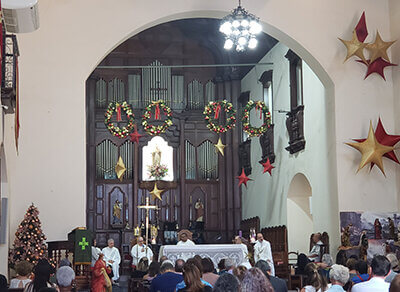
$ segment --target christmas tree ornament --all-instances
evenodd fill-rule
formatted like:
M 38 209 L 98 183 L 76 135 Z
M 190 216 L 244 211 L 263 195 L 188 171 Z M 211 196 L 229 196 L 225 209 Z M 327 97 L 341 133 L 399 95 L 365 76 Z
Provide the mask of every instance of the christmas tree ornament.
M 269 175 L 272 176 L 272 173 L 271 172 L 274 167 L 275 169 L 275 167 L 271 165 L 269 158 L 268 158 L 266 162 L 264 163 L 260 162 L 264 169 L 263 168 L 263 173 L 269 172 L 267 173 L 271 174 Z
M 217 152 L 219 152 L 223 157 L 224 155 L 224 148 L 227 146 L 223 144 L 221 138 L 219 138 L 217 144 L 214 144 L 214 148 L 215 147 Z
M 387 42 L 383 41 L 379 33 L 379 31 L 377 31 L 375 42 L 370 44 L 367 44 L 366 48 L 370 53 L 370 61 L 371 63 L 375 61 L 376 59 L 381 58 L 385 60 L 390 63 L 391 62 L 387 54 L 387 51 L 389 47 L 395 43 L 395 41 L 391 41 Z
M 360 164 L 358 168 L 357 172 L 364 167 L 367 163 L 373 163 L 377 165 L 384 175 L 385 175 L 382 158 L 383 155 L 389 152 L 394 150 L 394 146 L 386 146 L 379 143 L 376 138 L 372 126 L 372 122 L 370 122 L 369 134 L 366 140 L 362 142 L 350 143 L 345 143 L 348 145 L 358 150 L 362 155 Z
M 122 181 L 124 173 L 125 173 L 126 169 L 126 168 L 121 156 L 120 155 L 117 163 L 115 167 L 115 171 L 119 180 Z
M 357 37 L 360 42 L 364 42 L 366 38 L 368 35 L 367 27 L 366 25 L 365 12 L 363 12 L 362 16 L 361 16 L 359 21 L 356 27 L 355 28 L 356 33 Z
M 240 180 L 239 181 L 238 185 L 239 187 L 243 184 L 247 187 L 247 183 L 249 180 L 253 180 L 246 176 L 246 175 L 244 171 L 244 168 L 242 168 L 242 172 L 241 175 L 236 177 L 236 178 Z
M 153 190 L 149 193 L 152 195 L 153 199 L 157 199 L 156 198 L 160 200 L 161 201 L 162 201 L 161 194 L 165 191 L 157 188 L 157 183 L 155 183 L 154 186 Z
M 339 39 L 346 47 L 347 51 L 347 55 L 344 61 L 345 63 L 350 57 L 355 56 L 359 57 L 363 62 L 366 62 L 365 56 L 363 51 L 367 44 L 360 42 L 358 38 L 355 29 L 353 32 L 352 39 L 348 41 L 340 38 Z

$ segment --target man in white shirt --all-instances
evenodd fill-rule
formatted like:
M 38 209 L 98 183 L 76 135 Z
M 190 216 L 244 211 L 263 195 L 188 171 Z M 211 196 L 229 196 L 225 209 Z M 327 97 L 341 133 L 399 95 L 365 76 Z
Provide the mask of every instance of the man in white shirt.
M 312 238 L 313 242 L 313 246 L 308 256 L 309 260 L 313 262 L 319 262 L 321 261 L 320 257 L 321 245 L 323 245 L 323 243 L 321 240 L 321 234 L 319 233 L 314 233 Z
M 271 275 L 275 276 L 274 264 L 272 255 L 271 246 L 269 242 L 265 240 L 264 239 L 262 234 L 258 232 L 257 237 L 257 241 L 255 245 L 254 246 L 254 259 L 256 264 L 258 260 L 263 260 L 267 261 L 271 268 Z
M 191 237 L 192 233 L 188 230 L 184 229 L 180 231 L 178 235 L 179 236 L 179 240 L 177 244 L 179 246 L 193 246 L 196 244 L 188 237 Z
M 120 254 L 118 249 L 114 247 L 114 240 L 109 238 L 108 242 L 108 246 L 104 248 L 103 248 L 102 252 L 104 255 L 104 261 L 107 263 L 105 264 L 112 267 L 113 275 L 112 280 L 116 282 L 119 278 L 119 265 L 121 261 L 121 259 Z
M 390 263 L 388 259 L 384 256 L 380 255 L 375 255 L 371 263 L 372 274 L 372 278 L 367 281 L 359 283 L 353 286 L 351 292 L 388 292 L 390 285 L 390 283 L 385 282 L 385 278 L 390 271 Z
M 151 263 L 153 259 L 153 253 L 150 247 L 149 247 L 144 244 L 144 240 L 143 237 L 138 237 L 137 240 L 137 244 L 132 247 L 131 251 L 131 255 L 133 259 L 132 261 L 132 265 L 136 267 L 141 259 L 145 257 L 149 259 L 149 263 Z

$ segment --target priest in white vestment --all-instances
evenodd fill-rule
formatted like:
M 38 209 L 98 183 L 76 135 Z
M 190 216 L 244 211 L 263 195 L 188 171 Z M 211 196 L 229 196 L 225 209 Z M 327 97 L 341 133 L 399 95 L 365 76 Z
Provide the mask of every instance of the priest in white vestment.
M 102 252 L 104 255 L 104 259 L 107 265 L 112 267 L 113 275 L 112 280 L 116 282 L 119 278 L 119 267 L 121 260 L 120 254 L 118 249 L 114 247 L 114 240 L 109 238 L 108 242 L 108 246 L 104 248 L 103 248 Z
M 248 248 L 246 244 L 244 244 L 242 239 L 240 236 L 236 236 L 235 239 L 235 244 L 239 244 L 241 246 L 243 253 L 243 261 L 238 265 L 244 266 L 248 269 L 252 268 L 252 267 L 249 260 L 248 253 Z
M 183 229 L 178 234 L 179 241 L 178 241 L 177 245 L 180 246 L 193 246 L 196 244 L 190 239 L 192 235 L 192 234 L 189 230 Z
M 268 241 L 264 240 L 262 233 L 258 233 L 257 236 L 257 241 L 255 245 L 254 246 L 254 259 L 256 264 L 258 260 L 263 260 L 267 261 L 271 268 L 271 275 L 275 277 L 275 272 L 274 265 L 270 243 Z
M 132 258 L 133 258 L 132 263 L 133 266 L 137 266 L 140 260 L 145 257 L 149 259 L 149 263 L 151 263 L 153 259 L 153 253 L 151 249 L 151 248 L 144 244 L 144 240 L 143 237 L 138 237 L 137 242 L 137 244 L 133 246 L 131 250 L 131 254 Z

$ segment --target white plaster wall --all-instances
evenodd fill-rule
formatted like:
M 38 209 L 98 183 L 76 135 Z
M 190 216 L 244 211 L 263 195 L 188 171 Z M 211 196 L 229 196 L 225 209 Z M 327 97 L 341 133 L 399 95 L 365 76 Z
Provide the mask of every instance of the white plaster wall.
M 310 236 L 313 232 L 313 222 L 311 217 L 306 213 L 304 209 L 299 206 L 302 204 L 308 204 L 308 198 L 298 198 L 296 204 L 296 200 L 289 199 L 287 202 L 287 211 L 288 215 L 287 224 L 290 228 L 288 230 L 288 250 L 307 254 L 309 249 L 309 242 Z
M 242 80 L 242 91 L 251 91 L 250 96 L 251 100 L 260 100 L 262 84 L 257 81 L 264 71 L 273 69 L 273 83 L 274 143 L 276 158 L 272 175 L 262 173 L 262 167 L 258 162 L 261 158 L 261 149 L 258 138 L 252 138 L 251 147 L 252 151 L 251 156 L 253 170 L 251 177 L 254 181 L 250 182 L 247 189 L 243 189 L 243 218 L 252 217 L 256 215 L 260 216 L 261 226 L 272 226 L 284 224 L 290 229 L 304 225 L 303 229 L 296 232 L 308 232 L 310 227 L 306 226 L 312 220 L 304 220 L 303 224 L 292 226 L 288 225 L 288 216 L 287 198 L 290 185 L 294 176 L 298 173 L 303 173 L 309 182 L 312 190 L 313 223 L 311 230 L 320 232 L 327 231 L 333 239 L 332 245 L 338 243 L 338 219 L 337 197 L 334 189 L 326 188 L 336 179 L 329 174 L 334 171 L 333 156 L 329 154 L 328 140 L 333 136 L 327 129 L 326 113 L 332 110 L 326 103 L 327 98 L 324 87 L 318 78 L 304 61 L 303 64 L 303 102 L 305 106 L 304 113 L 304 133 L 306 141 L 305 150 L 291 156 L 285 148 L 288 144 L 288 136 L 286 128 L 286 114 L 277 112 L 280 110 L 290 110 L 289 61 L 284 57 L 289 48 L 279 42 L 260 62 L 270 62 L 274 65 L 258 66 L 250 71 Z M 293 250 L 308 251 L 302 249 L 302 243 L 298 240 L 299 245 L 290 246 Z M 288 239 L 293 243 L 296 235 L 289 232 L 292 238 Z M 259 118 L 254 115 L 250 117 L 255 121 Z M 305 239 L 308 245 L 309 233 Z
M 44 231 L 50 240 L 65 239 L 68 231 L 77 226 L 85 225 L 86 194 L 85 99 L 85 80 L 103 57 L 122 41 L 143 29 L 162 22 L 184 17 L 222 17 L 236 5 L 230 0 L 213 1 L 181 0 L 159 1 L 118 0 L 65 0 L 61 1 L 41 0 L 39 4 L 41 28 L 36 32 L 18 36 L 20 53 L 20 94 L 21 132 L 19 157 L 15 158 L 12 130 L 5 141 L 10 193 L 10 235 L 14 232 L 29 204 L 33 201 L 39 208 Z M 365 169 L 356 176 L 354 175 L 359 157 L 355 151 L 342 145 L 349 138 L 367 135 L 369 118 L 375 120 L 379 114 L 383 117 L 386 128 L 393 129 L 394 121 L 391 68 L 387 70 L 387 82 L 383 82 L 379 77 L 371 76 L 367 81 L 363 81 L 364 67 L 352 61 L 342 65 L 346 51 L 336 37 L 350 38 L 352 29 L 365 9 L 370 32 L 379 29 L 384 40 L 390 37 L 390 32 L 388 0 L 340 0 L 332 1 L 310 0 L 278 0 L 260 1 L 250 0 L 243 4 L 247 9 L 259 16 L 264 23 L 264 30 L 296 51 L 313 69 L 328 88 L 329 99 L 323 99 L 336 107 L 329 115 L 336 115 L 328 127 L 333 139 L 329 146 L 330 155 L 334 156 L 333 167 L 338 166 L 337 185 L 335 181 L 336 173 L 332 173 L 333 182 L 325 188 L 339 194 L 340 209 L 373 209 L 379 211 L 393 211 L 397 206 L 396 185 L 393 166 L 386 163 L 387 179 L 374 171 L 369 175 Z M 376 197 L 377 193 L 386 195 L 386 201 Z M 6 127 L 12 129 L 12 120 L 8 120 Z

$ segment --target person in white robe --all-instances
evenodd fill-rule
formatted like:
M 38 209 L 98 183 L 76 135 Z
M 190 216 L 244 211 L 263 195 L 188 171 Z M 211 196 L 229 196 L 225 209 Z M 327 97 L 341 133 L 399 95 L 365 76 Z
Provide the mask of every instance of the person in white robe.
M 93 241 L 93 244 L 91 248 L 92 258 L 91 262 L 91 266 L 94 267 L 94 265 L 98 259 L 99 257 L 100 252 L 101 254 L 101 249 L 97 247 L 97 243 L 95 238 Z
M 241 246 L 243 254 L 243 259 L 242 263 L 239 264 L 239 266 L 244 266 L 248 269 L 252 268 L 252 267 L 249 260 L 248 252 L 248 248 L 246 244 L 244 244 L 242 239 L 240 236 L 236 236 L 234 242 L 235 240 L 235 244 L 237 244 Z
M 196 244 L 188 237 L 191 237 L 191 232 L 189 230 L 183 229 L 185 230 L 181 230 L 178 235 L 179 235 L 179 240 L 177 244 L 179 246 L 193 246 Z
M 256 264 L 258 260 L 263 260 L 267 261 L 271 268 L 271 275 L 275 277 L 275 272 L 274 265 L 270 243 L 268 241 L 264 240 L 262 233 L 258 233 L 257 236 L 257 241 L 255 245 L 254 246 L 254 259 Z
M 145 257 L 149 259 L 149 264 L 152 262 L 153 258 L 153 253 L 150 247 L 144 244 L 144 240 L 143 237 L 138 237 L 137 240 L 137 244 L 133 246 L 131 250 L 131 254 L 132 258 L 133 258 L 132 263 L 133 266 L 137 266 L 140 260 Z
M 113 275 L 112 280 L 116 282 L 119 278 L 119 267 L 121 260 L 120 254 L 118 249 L 114 246 L 114 240 L 109 238 L 108 242 L 108 246 L 104 248 L 103 248 L 102 252 L 104 255 L 104 259 L 107 265 L 112 267 Z
M 321 233 L 316 233 L 312 235 L 313 246 L 308 256 L 309 260 L 316 263 L 321 261 L 320 256 L 321 251 L 321 247 L 323 244 L 323 242 L 321 240 Z

